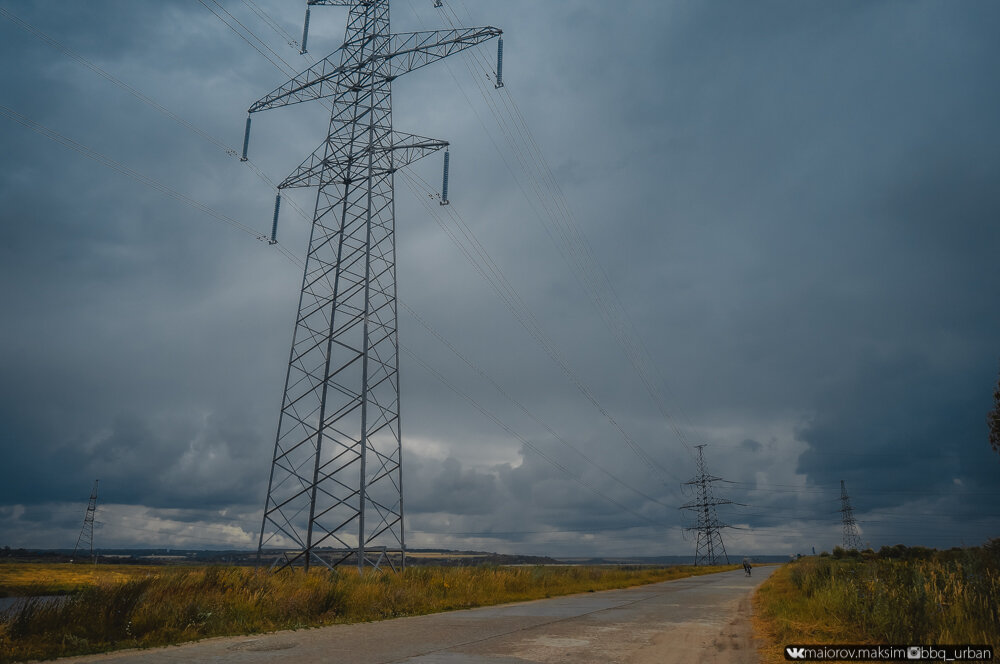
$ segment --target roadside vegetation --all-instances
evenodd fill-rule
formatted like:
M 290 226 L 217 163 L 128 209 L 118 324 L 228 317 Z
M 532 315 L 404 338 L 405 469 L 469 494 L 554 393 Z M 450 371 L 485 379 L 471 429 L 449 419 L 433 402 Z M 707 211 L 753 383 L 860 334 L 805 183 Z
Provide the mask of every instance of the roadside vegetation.
M 14 563 L 2 562 L 0 566 L 0 598 L 46 595 L 60 595 L 75 592 L 85 587 L 97 585 L 101 583 L 121 581 L 137 577 L 145 577 L 163 570 L 163 566 L 141 565 L 115 565 L 63 564 Z
M 959 644 L 1000 645 L 1000 539 L 994 539 L 982 547 L 937 551 L 920 547 L 883 547 L 880 551 L 848 552 L 836 547 L 832 554 L 803 558 L 780 567 L 759 589 L 754 599 L 754 625 L 757 635 L 763 638 L 762 659 L 765 663 L 785 662 L 783 647 L 789 644 L 859 643 L 864 644 Z
M 643 567 L 412 567 L 401 574 L 369 572 L 362 576 L 354 569 L 331 572 L 327 570 L 287 571 L 274 574 L 249 568 L 221 567 L 136 569 L 124 566 L 122 577 L 100 576 L 81 582 L 69 600 L 58 602 L 27 598 L 0 618 L 0 663 L 173 644 L 214 636 L 238 635 L 390 618 L 633 586 L 734 569 L 739 566 L 647 568 Z M 43 581 L 31 587 L 31 595 L 43 595 L 66 584 L 59 574 L 70 565 L 42 565 L 37 576 Z M 0 588 L 6 577 L 0 564 Z

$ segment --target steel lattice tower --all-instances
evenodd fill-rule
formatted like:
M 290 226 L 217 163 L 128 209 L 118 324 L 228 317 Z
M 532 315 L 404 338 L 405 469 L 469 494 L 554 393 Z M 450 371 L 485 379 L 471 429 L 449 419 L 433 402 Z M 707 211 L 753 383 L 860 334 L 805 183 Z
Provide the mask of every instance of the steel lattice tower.
M 95 561 L 93 539 L 94 521 L 96 513 L 99 480 L 95 480 L 86 511 L 83 524 L 71 560 L 75 561 L 78 552 L 82 549 L 89 552 L 90 559 Z
M 715 498 L 712 493 L 712 483 L 723 479 L 708 474 L 703 452 L 704 445 L 698 445 L 697 476 L 684 484 L 696 486 L 698 492 L 696 500 L 683 505 L 680 509 L 689 509 L 695 511 L 697 518 L 697 525 L 686 530 L 698 530 L 694 565 L 715 565 L 720 557 L 725 558 L 726 564 L 730 564 L 722 538 L 721 529 L 729 526 L 719 522 L 715 506 L 726 504 L 733 504 L 731 500 Z
M 843 530 L 843 547 L 847 550 L 862 550 L 862 545 L 861 539 L 846 488 L 844 480 L 841 480 L 841 507 Z
M 449 143 L 395 131 L 392 120 L 391 83 L 397 77 L 502 34 L 499 29 L 488 27 L 392 34 L 388 0 L 308 0 L 308 5 L 349 6 L 345 41 L 339 49 L 252 105 L 249 113 L 327 98 L 332 108 L 327 138 L 278 188 L 317 187 L 317 196 L 258 547 L 258 558 L 275 553 L 277 566 L 320 564 L 331 567 L 356 558 L 357 567 L 405 564 L 401 448 L 394 201 L 394 172 Z M 248 115 L 243 158 L 251 126 Z

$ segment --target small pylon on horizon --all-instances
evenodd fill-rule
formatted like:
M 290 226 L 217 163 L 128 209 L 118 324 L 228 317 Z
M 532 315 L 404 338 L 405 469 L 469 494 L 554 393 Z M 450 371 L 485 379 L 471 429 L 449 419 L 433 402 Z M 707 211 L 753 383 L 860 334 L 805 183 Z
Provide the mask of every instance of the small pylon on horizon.
M 698 494 L 696 500 L 683 505 L 680 509 L 689 509 L 695 511 L 697 518 L 697 525 L 686 529 L 698 531 L 694 565 L 715 565 L 720 558 L 724 558 L 727 565 L 729 562 L 720 530 L 731 526 L 719 522 L 716 509 L 717 505 L 734 504 L 732 500 L 716 498 L 712 495 L 711 484 L 722 479 L 709 474 L 705 463 L 702 444 L 697 446 L 698 452 L 697 466 L 698 474 L 684 485 L 698 486 Z
M 846 488 L 844 480 L 841 480 L 841 507 L 843 531 L 843 548 L 847 550 L 862 550 L 862 543 L 857 524 Z
M 80 534 L 72 555 L 71 560 L 75 563 L 78 552 L 82 550 L 89 550 L 89 559 L 95 562 L 94 545 L 94 538 L 93 534 L 98 492 L 99 479 L 94 482 L 92 491 L 89 500 Z

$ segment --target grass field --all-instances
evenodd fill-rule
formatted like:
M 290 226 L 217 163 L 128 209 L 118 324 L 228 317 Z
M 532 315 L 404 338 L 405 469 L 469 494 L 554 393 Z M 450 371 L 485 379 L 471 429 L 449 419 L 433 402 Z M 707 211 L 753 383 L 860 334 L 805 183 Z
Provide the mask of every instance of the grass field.
M 308 574 L 289 571 L 273 574 L 248 568 L 216 567 L 154 567 L 108 566 L 89 577 L 72 565 L 36 565 L 33 582 L 24 583 L 33 576 L 20 565 L 0 566 L 0 587 L 6 588 L 7 579 L 16 580 L 10 588 L 30 588 L 37 594 L 46 589 L 77 589 L 70 601 L 55 604 L 28 600 L 0 622 L 0 663 L 178 643 L 212 636 L 235 635 L 374 620 L 632 586 L 733 569 L 739 566 L 639 568 L 635 567 L 411 567 L 403 573 L 368 573 L 362 576 L 353 568 L 341 571 L 313 570 Z
M 994 540 L 984 547 L 940 552 L 917 548 L 894 547 L 861 554 L 804 558 L 779 568 L 760 588 L 754 598 L 754 629 L 766 644 L 760 653 L 765 664 L 785 662 L 783 646 L 789 644 L 971 644 L 1000 646 L 1000 541 Z
M 15 597 L 62 594 L 75 592 L 84 588 L 104 583 L 124 581 L 128 579 L 156 574 L 163 571 L 163 566 L 115 565 L 107 565 L 95 566 L 87 564 L 72 564 L 0 563 L 0 597 Z

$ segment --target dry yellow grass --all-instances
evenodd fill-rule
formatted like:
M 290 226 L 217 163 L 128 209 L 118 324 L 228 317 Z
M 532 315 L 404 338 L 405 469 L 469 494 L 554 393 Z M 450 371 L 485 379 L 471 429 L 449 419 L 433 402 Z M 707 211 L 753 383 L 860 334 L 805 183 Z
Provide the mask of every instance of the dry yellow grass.
M 790 644 L 900 644 L 904 643 L 1000 645 L 1000 543 L 995 542 L 981 548 L 937 552 L 925 549 L 886 548 L 879 552 L 833 558 L 806 558 L 777 569 L 755 594 L 753 624 L 756 635 L 762 640 L 761 659 L 766 664 L 785 661 L 783 647 Z
M 493 567 L 411 567 L 404 573 L 359 573 L 353 568 L 332 572 L 315 568 L 307 575 L 298 570 L 274 574 L 249 568 L 203 567 L 158 567 L 139 575 L 130 567 L 120 566 L 121 577 L 92 578 L 93 582 L 64 603 L 29 602 L 0 622 L 0 663 L 107 651 L 121 648 L 166 645 L 213 636 L 232 635 L 383 619 L 646 584 L 733 569 L 738 566 L 658 568 L 543 566 Z M 35 575 L 59 577 L 47 565 Z
M 762 664 L 777 664 L 786 662 L 783 646 L 790 644 L 866 643 L 851 626 L 834 614 L 827 613 L 823 605 L 809 601 L 792 581 L 793 566 L 786 564 L 776 570 L 754 595 L 752 623 L 754 633 L 762 645 L 758 649 Z
M 120 582 L 131 578 L 142 577 L 159 573 L 164 569 L 159 566 L 75 564 L 63 563 L 13 563 L 5 562 L 0 564 L 0 597 L 45 595 L 73 592 L 82 588 L 108 582 Z

